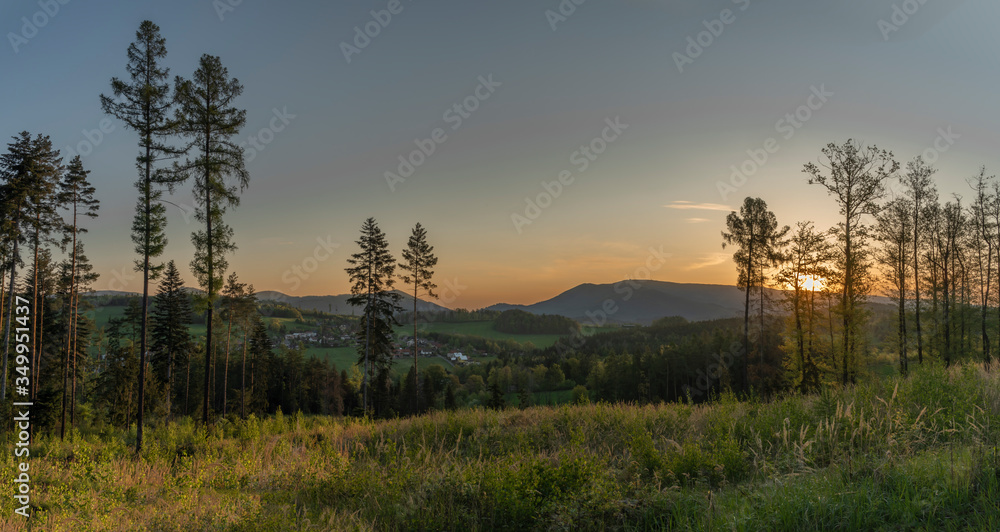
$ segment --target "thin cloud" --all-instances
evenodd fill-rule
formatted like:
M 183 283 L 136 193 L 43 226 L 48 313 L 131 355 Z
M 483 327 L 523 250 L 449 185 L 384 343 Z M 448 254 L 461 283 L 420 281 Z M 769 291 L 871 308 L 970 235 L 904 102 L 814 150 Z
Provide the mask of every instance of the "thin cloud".
M 696 203 L 688 201 L 675 201 L 663 207 L 674 209 L 687 210 L 698 210 L 721 211 L 729 212 L 733 210 L 732 208 L 726 205 L 711 203 Z
M 692 224 L 695 223 L 702 223 L 710 221 L 709 219 L 705 218 L 686 218 L 685 221 Z
M 723 263 L 730 258 L 730 255 L 723 253 L 715 253 L 703 256 L 700 260 L 691 264 L 686 268 L 689 270 L 695 270 L 715 266 Z

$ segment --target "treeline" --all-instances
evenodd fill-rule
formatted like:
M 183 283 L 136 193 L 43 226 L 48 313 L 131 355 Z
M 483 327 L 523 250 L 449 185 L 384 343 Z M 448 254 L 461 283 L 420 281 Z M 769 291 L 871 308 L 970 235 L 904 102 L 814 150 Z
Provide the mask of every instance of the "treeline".
M 494 329 L 500 332 L 519 334 L 571 334 L 580 330 L 579 323 L 569 318 L 558 315 L 538 315 L 517 309 L 511 309 L 500 313 L 494 324 Z
M 861 369 L 879 344 L 871 338 L 869 297 L 884 294 L 894 302 L 894 340 L 888 348 L 894 352 L 900 373 L 906 374 L 911 363 L 939 362 L 947 367 L 962 357 L 990 364 L 1000 336 L 997 307 L 1000 302 L 1000 183 L 983 168 L 966 181 L 973 195 L 968 202 L 958 195 L 942 202 L 933 179 L 937 170 L 919 156 L 907 163 L 903 171 L 891 152 L 849 140 L 842 145 L 830 144 L 824 148 L 818 162 L 804 165 L 808 181 L 826 191 L 841 214 L 839 223 L 828 229 L 816 228 L 812 221 L 798 222 L 794 228 L 780 226 L 761 198 L 746 198 L 739 212 L 729 214 L 723 245 L 736 247 L 737 285 L 746 292 L 742 342 L 746 351 L 757 352 L 765 315 L 776 310 L 784 317 L 783 352 L 789 386 L 803 391 L 815 390 L 827 384 L 856 382 Z M 760 384 L 743 366 L 737 388 L 743 390 Z M 764 287 L 782 288 L 784 295 L 779 301 L 768 301 Z M 897 182 L 901 192 L 889 195 L 889 185 Z

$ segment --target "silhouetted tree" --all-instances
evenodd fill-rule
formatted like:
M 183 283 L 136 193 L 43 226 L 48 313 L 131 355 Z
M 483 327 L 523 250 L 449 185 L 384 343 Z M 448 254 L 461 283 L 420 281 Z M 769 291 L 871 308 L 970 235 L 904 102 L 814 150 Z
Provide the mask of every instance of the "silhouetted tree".
M 734 210 L 727 217 L 728 232 L 722 232 L 724 249 L 727 245 L 737 246 L 737 251 L 732 255 L 739 271 L 737 285 L 745 294 L 744 322 L 743 341 L 744 347 L 741 365 L 741 385 L 744 392 L 749 391 L 748 363 L 749 353 L 749 320 L 751 291 L 756 287 L 763 287 L 765 280 L 763 276 L 764 268 L 778 264 L 782 257 L 781 252 L 782 240 L 789 230 L 788 226 L 779 228 L 776 216 L 768 209 L 763 199 L 747 197 L 738 215 Z M 761 307 L 760 312 L 765 312 Z
M 814 163 L 807 163 L 803 171 L 809 176 L 808 183 L 821 185 L 837 201 L 843 221 L 837 226 L 837 236 L 842 246 L 840 250 L 843 290 L 841 301 L 843 346 L 842 379 L 845 384 L 853 379 L 852 362 L 857 356 L 860 317 L 858 308 L 870 289 L 869 255 L 866 249 L 868 229 L 863 220 L 864 215 L 876 215 L 880 208 L 878 202 L 885 193 L 884 182 L 898 171 L 899 165 L 893 158 L 892 153 L 873 146 L 866 147 L 849 139 L 842 145 L 831 143 L 821 150 L 827 162 L 821 162 L 822 168 Z

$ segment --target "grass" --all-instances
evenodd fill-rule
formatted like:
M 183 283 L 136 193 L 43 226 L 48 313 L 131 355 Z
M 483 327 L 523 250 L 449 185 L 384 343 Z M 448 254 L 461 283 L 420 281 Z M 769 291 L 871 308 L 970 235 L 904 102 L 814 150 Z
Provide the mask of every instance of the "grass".
M 282 415 L 199 428 L 191 420 L 147 429 L 147 447 L 137 460 L 130 451 L 135 430 L 76 435 L 72 444 L 41 434 L 32 446 L 33 528 L 48 530 L 510 530 L 778 530 L 1000 530 L 1000 376 L 971 365 L 949 369 L 920 367 L 908 379 L 880 379 L 811 396 L 790 396 L 766 402 L 724 396 L 712 404 L 594 405 L 438 412 L 413 418 L 378 421 Z M 28 530 L 28 523 L 15 514 L 12 497 L 0 497 L 0 529 Z M 0 471 L 0 491 L 15 492 L 13 453 L 5 453 Z

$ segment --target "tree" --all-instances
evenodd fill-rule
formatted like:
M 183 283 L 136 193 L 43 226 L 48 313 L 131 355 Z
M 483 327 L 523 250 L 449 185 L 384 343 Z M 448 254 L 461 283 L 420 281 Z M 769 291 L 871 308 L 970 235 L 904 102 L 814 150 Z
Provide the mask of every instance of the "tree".
M 352 284 L 351 295 L 347 302 L 353 306 L 364 306 L 361 328 L 358 333 L 359 361 L 364 369 L 363 383 L 365 412 L 369 407 L 369 390 L 372 377 L 377 377 L 376 390 L 386 386 L 392 353 L 392 326 L 395 322 L 395 314 L 403 309 L 399 306 L 400 294 L 393 290 L 396 263 L 389 250 L 386 238 L 374 218 L 368 218 L 362 226 L 360 238 L 356 242 L 360 248 L 359 252 L 353 254 L 348 260 L 350 267 L 346 268 Z M 364 349 L 360 348 L 364 339 Z
M 0 399 L 6 398 L 6 393 L 10 330 L 14 315 L 15 289 L 17 277 L 17 266 L 21 264 L 20 249 L 21 244 L 34 243 L 34 266 L 37 266 L 40 245 L 45 237 L 54 227 L 56 218 L 53 199 L 57 180 L 62 171 L 61 161 L 58 151 L 52 149 L 51 141 L 48 136 L 38 135 L 34 138 L 25 130 L 14 138 L 8 145 L 8 151 L 0 156 L 0 209 L 3 215 L 2 236 L 6 245 L 9 249 L 7 270 L 9 274 L 8 307 L 4 336 L 3 377 L 0 387 Z M 33 276 L 33 293 L 37 294 L 37 276 Z M 32 360 L 33 368 L 37 369 L 37 360 Z M 33 335 L 36 344 L 40 338 L 37 334 Z M 38 379 L 31 379 L 32 388 Z
M 128 82 L 112 77 L 111 84 L 113 98 L 102 94 L 100 98 L 103 111 L 124 122 L 126 127 L 138 133 L 140 153 L 136 160 L 140 176 L 136 186 L 140 193 L 132 229 L 132 239 L 141 258 L 136 261 L 136 269 L 143 272 L 143 286 L 138 381 L 139 379 L 136 454 L 142 449 L 146 357 L 147 353 L 146 336 L 149 300 L 149 280 L 155 280 L 162 269 L 162 264 L 153 264 L 150 260 L 162 254 L 167 242 L 164 232 L 166 222 L 165 207 L 159 203 L 162 192 L 158 185 L 173 186 L 174 182 L 166 173 L 155 171 L 153 164 L 161 155 L 175 155 L 181 152 L 165 144 L 165 139 L 175 133 L 177 124 L 170 117 L 173 102 L 168 81 L 169 70 L 159 65 L 166 56 L 165 40 L 160 34 L 160 27 L 146 19 L 140 24 L 135 40 L 128 48 L 128 62 L 126 68 L 131 78 Z
M 168 418 L 172 413 L 172 398 L 174 394 L 174 368 L 179 364 L 186 362 L 193 347 L 188 327 L 191 321 L 192 309 L 191 299 L 184 290 L 182 280 L 174 261 L 170 260 L 166 267 L 165 273 L 153 302 L 151 348 L 152 365 L 157 377 L 167 385 L 166 406 Z
M 891 287 L 889 296 L 897 303 L 897 344 L 900 374 L 905 376 L 908 371 L 906 302 L 908 295 L 909 270 L 911 266 L 909 255 L 913 233 L 911 225 L 912 201 L 902 196 L 888 203 L 877 218 L 876 237 L 882 244 L 878 259 L 883 266 L 886 278 Z
M 976 268 L 979 278 L 979 298 L 982 351 L 984 364 L 989 367 L 991 360 L 990 342 L 987 330 L 987 317 L 990 300 L 990 291 L 992 282 L 994 250 L 997 246 L 995 221 L 998 215 L 996 212 L 998 205 L 996 194 L 989 191 L 990 182 L 995 184 L 995 176 L 986 176 L 986 170 L 983 166 L 970 184 L 975 193 L 972 205 L 970 207 L 969 215 L 973 222 L 976 259 Z
M 87 317 L 85 313 L 92 305 L 86 301 L 82 301 L 76 296 L 69 316 L 70 322 L 66 327 L 72 326 L 72 334 L 70 343 L 72 363 L 70 369 L 70 399 L 69 404 L 70 420 L 69 427 L 75 427 L 76 404 L 78 395 L 77 390 L 77 383 L 82 377 L 77 368 L 77 361 L 82 358 L 86 362 L 87 350 L 90 344 L 89 336 L 93 331 L 93 320 Z M 86 292 L 90 290 L 92 285 L 100 276 L 96 273 L 85 253 L 82 241 L 78 241 L 74 249 L 73 258 L 69 264 L 64 263 L 64 270 L 68 274 L 72 271 L 71 283 L 76 293 Z M 82 303 L 84 312 L 80 312 Z
M 263 319 L 257 314 L 250 340 L 249 352 L 251 361 L 250 401 L 253 405 L 251 409 L 260 412 L 266 411 L 267 403 L 267 391 L 268 387 L 267 376 L 270 370 L 269 365 L 272 354 L 272 344 L 265 325 Z
M 221 221 L 226 208 L 238 206 L 240 193 L 247 188 L 250 175 L 245 169 L 244 151 L 234 139 L 245 124 L 246 112 L 233 106 L 233 101 L 243 92 L 243 87 L 236 78 L 229 78 L 228 71 L 217 57 L 205 54 L 202 58 L 192 80 L 176 79 L 177 118 L 180 134 L 189 140 L 187 150 L 198 149 L 199 155 L 176 166 L 175 171 L 180 175 L 195 174 L 194 195 L 199 208 L 195 218 L 206 225 L 204 231 L 196 231 L 192 238 L 196 251 L 191 267 L 207 296 L 207 335 L 205 389 L 203 408 L 203 423 L 209 422 L 210 379 L 209 369 L 213 356 L 213 321 L 215 295 L 222 285 L 223 274 L 228 266 L 224 256 L 236 249 L 232 241 L 233 231 Z M 226 178 L 235 179 L 236 184 L 227 183 Z
M 791 237 L 784 268 L 779 272 L 778 279 L 785 287 L 791 287 L 785 293 L 791 312 L 789 319 L 793 329 L 792 350 L 798 390 L 805 392 L 818 389 L 820 382 L 819 368 L 816 363 L 813 351 L 815 300 L 815 294 L 826 281 L 825 264 L 832 259 L 830 245 L 827 241 L 825 235 L 814 230 L 813 222 L 798 222 L 794 233 Z
M 494 381 L 490 388 L 490 398 L 487 404 L 488 407 L 495 410 L 503 410 L 506 405 L 505 397 L 498 383 Z
M 241 375 L 241 391 L 240 395 L 241 409 L 241 417 L 246 418 L 246 368 L 247 356 L 251 331 L 251 327 L 256 325 L 260 318 L 257 307 L 257 298 L 254 286 L 251 284 L 246 287 L 240 306 L 241 328 L 243 332 Z
M 727 217 L 728 232 L 722 232 L 723 248 L 731 244 L 738 248 L 733 257 L 739 271 L 737 285 L 745 294 L 743 344 L 744 348 L 741 365 L 741 385 L 744 392 L 749 391 L 748 363 L 749 353 L 749 328 L 750 296 L 754 287 L 763 287 L 764 281 L 762 273 L 766 267 L 776 265 L 781 259 L 782 240 L 789 230 L 789 226 L 779 227 L 775 215 L 767 209 L 767 205 L 762 199 L 746 197 L 738 215 L 734 210 Z
M 247 283 L 239 283 L 237 273 L 233 271 L 227 279 L 227 283 L 222 293 L 223 297 L 224 313 L 227 320 L 227 326 L 226 353 L 223 373 L 221 407 L 222 414 L 224 417 L 227 411 L 228 387 L 228 374 L 231 349 L 232 327 L 234 321 L 240 321 L 244 312 Z
M 407 273 L 399 277 L 402 282 L 413 287 L 413 344 L 412 348 L 413 356 L 414 383 L 419 382 L 419 374 L 417 359 L 419 351 L 417 333 L 417 302 L 422 290 L 430 297 L 438 297 L 433 291 L 437 286 L 431 281 L 434 273 L 432 269 L 436 265 L 438 260 L 433 251 L 433 247 L 427 243 L 426 231 L 418 222 L 413 229 L 406 248 L 402 252 L 403 261 L 398 266 Z M 413 385 L 413 400 L 414 408 L 418 408 L 419 398 L 419 386 Z
M 72 222 L 67 227 L 71 235 L 71 256 L 69 276 L 70 283 L 66 311 L 70 319 L 66 322 L 67 333 L 61 430 L 60 439 L 64 437 L 67 400 L 67 384 L 70 371 L 70 363 L 71 353 L 75 367 L 75 336 L 74 332 L 77 322 L 77 295 L 80 289 L 76 282 L 77 272 L 77 236 L 88 231 L 79 225 L 79 215 L 96 218 L 100 203 L 94 196 L 96 190 L 88 181 L 89 172 L 83 168 L 81 157 L 77 155 L 70 163 L 60 185 L 60 204 L 70 206 Z M 74 386 L 76 377 L 74 372 Z
M 940 291 L 943 326 L 940 331 L 942 336 L 941 353 L 946 366 L 950 366 L 954 353 L 952 335 L 954 315 L 957 269 L 956 261 L 960 252 L 959 243 L 962 238 L 966 224 L 960 202 L 947 202 L 942 208 L 935 204 L 927 217 L 929 224 L 933 252 L 929 256 L 932 268 L 932 279 L 937 280 L 932 286 L 936 293 Z
M 920 272 L 921 256 L 920 249 L 927 241 L 927 229 L 924 220 L 925 214 L 929 205 L 937 203 L 937 192 L 934 186 L 932 177 L 936 170 L 924 162 L 920 156 L 907 163 L 907 172 L 900 177 L 900 181 L 906 188 L 906 195 L 912 202 L 912 224 L 913 236 L 911 243 L 913 250 L 911 257 L 914 283 L 913 284 L 915 311 L 915 321 L 918 363 L 923 364 L 923 340 L 921 314 L 921 277 Z
M 865 246 L 868 231 L 862 220 L 865 215 L 876 215 L 879 211 L 879 201 L 885 193 L 884 182 L 898 170 L 899 164 L 893 158 L 892 153 L 873 146 L 867 147 L 848 139 L 842 146 L 831 143 L 821 150 L 827 162 L 820 162 L 822 167 L 810 162 L 805 165 L 803 172 L 807 174 L 809 184 L 819 184 L 838 202 L 843 220 L 838 226 L 837 233 L 841 246 L 840 253 L 843 288 L 841 300 L 843 348 L 842 369 L 842 379 L 845 384 L 852 380 L 851 361 L 856 359 L 858 346 L 859 307 L 870 289 L 869 261 Z

